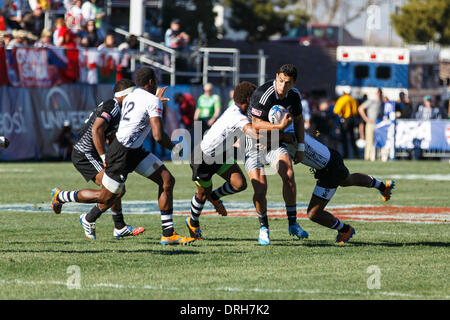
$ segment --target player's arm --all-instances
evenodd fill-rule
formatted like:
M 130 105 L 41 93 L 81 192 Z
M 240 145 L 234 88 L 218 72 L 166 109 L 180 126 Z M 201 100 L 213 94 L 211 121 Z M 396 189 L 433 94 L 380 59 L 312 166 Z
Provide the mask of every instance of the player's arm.
M 283 130 L 289 126 L 292 122 L 292 117 L 288 111 L 284 116 L 279 124 L 271 124 L 270 122 L 266 121 L 263 120 L 253 116 L 252 119 L 252 125 L 253 129 L 257 131 L 262 130 L 268 131 L 277 130 Z
M 170 150 L 177 156 L 181 156 L 182 154 L 182 147 L 181 143 L 174 144 L 171 140 L 170 138 L 164 130 L 163 125 L 163 121 L 161 117 L 152 117 L 150 118 L 150 122 L 152 129 L 152 133 L 153 137 L 157 143 L 159 143 L 161 146 Z
M 105 132 L 108 126 L 108 125 L 107 121 L 103 118 L 101 117 L 97 117 L 92 126 L 92 135 L 93 143 L 105 166 L 106 143 L 106 141 Z

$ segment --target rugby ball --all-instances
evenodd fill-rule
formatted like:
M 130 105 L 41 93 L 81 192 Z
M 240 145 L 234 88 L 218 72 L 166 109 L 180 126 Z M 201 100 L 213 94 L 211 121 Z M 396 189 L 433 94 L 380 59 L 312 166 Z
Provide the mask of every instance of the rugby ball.
M 278 105 L 276 105 L 272 107 L 269 112 L 268 117 L 269 122 L 273 124 L 279 124 L 287 111 L 287 109 L 282 106 Z

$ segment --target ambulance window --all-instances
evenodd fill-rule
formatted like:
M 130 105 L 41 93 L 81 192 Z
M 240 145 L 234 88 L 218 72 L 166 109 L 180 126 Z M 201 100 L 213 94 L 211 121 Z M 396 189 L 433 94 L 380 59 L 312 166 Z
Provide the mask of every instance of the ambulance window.
M 379 79 L 385 80 L 390 79 L 391 75 L 391 68 L 388 66 L 378 66 L 376 69 L 376 78 Z
M 367 65 L 356 65 L 354 69 L 354 74 L 355 78 L 359 79 L 363 79 L 368 78 L 369 73 L 369 69 Z

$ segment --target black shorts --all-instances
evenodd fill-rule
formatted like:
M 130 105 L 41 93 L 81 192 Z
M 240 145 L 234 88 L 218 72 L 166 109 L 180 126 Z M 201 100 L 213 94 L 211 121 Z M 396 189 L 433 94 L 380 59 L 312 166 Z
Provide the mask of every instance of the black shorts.
M 191 153 L 191 159 L 190 164 L 192 171 L 192 181 L 198 181 L 200 180 L 205 181 L 210 181 L 215 173 L 220 175 L 237 162 L 235 160 L 236 156 L 237 150 L 238 149 L 234 148 L 233 153 L 233 159 L 226 159 L 227 154 L 224 153 L 218 157 L 221 161 L 221 163 L 213 162 L 212 163 L 213 159 L 211 159 L 211 163 L 205 161 L 208 157 L 203 153 L 199 147 L 196 147 Z M 201 163 L 195 163 L 196 158 L 196 154 L 200 153 L 202 154 L 202 159 Z
M 81 174 L 87 182 L 91 180 L 95 182 L 95 179 L 98 173 L 104 169 L 102 161 L 97 152 L 93 153 L 83 153 L 75 149 L 74 149 L 72 153 L 72 161 L 74 166 Z
M 134 149 L 129 148 L 125 147 L 115 138 L 109 147 L 109 148 L 106 154 L 106 165 L 105 174 L 110 178 L 117 182 L 122 183 L 127 179 L 127 175 L 131 172 L 135 170 L 139 163 L 151 153 L 146 151 L 141 147 Z
M 326 167 L 320 170 L 316 170 L 314 177 L 318 180 L 317 185 L 324 188 L 333 189 L 337 188 L 343 180 L 345 180 L 348 176 L 350 174 L 348 169 L 345 165 L 342 157 L 339 152 L 338 152 L 330 148 L 330 159 Z

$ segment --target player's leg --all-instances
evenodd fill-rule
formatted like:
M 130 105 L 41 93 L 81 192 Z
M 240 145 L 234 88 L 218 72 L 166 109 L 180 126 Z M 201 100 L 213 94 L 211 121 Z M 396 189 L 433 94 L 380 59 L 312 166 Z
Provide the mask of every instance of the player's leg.
M 270 244 L 270 232 L 268 219 L 267 214 L 267 201 L 266 197 L 267 191 L 267 181 L 265 173 L 263 168 L 259 169 L 255 169 L 249 172 L 248 173 L 254 192 L 253 197 L 253 203 L 255 207 L 259 222 L 260 226 L 260 229 L 258 241 L 261 245 L 266 245 Z
M 336 189 L 323 188 L 319 186 L 316 186 L 308 206 L 307 211 L 308 218 L 312 221 L 330 229 L 334 229 L 338 231 L 338 235 L 336 241 L 339 243 L 346 242 L 356 233 L 353 227 L 340 221 L 340 220 L 329 212 L 324 209 L 334 194 Z
M 161 223 L 162 231 L 161 244 L 188 244 L 196 239 L 183 237 L 175 233 L 173 221 L 173 190 L 175 183 L 175 179 L 173 176 L 160 159 L 151 153 L 149 153 L 138 165 L 135 170 L 139 174 L 155 182 L 158 186 L 158 204 L 161 215 Z
M 203 240 L 202 232 L 201 232 L 199 219 L 208 195 L 211 193 L 212 187 L 212 180 L 205 181 L 203 180 L 194 181 L 197 187 L 197 191 L 194 195 L 191 201 L 191 213 L 190 217 L 187 217 L 185 221 L 189 232 L 191 237 L 199 240 Z
M 285 204 L 286 212 L 288 219 L 288 230 L 290 235 L 296 236 L 301 239 L 306 238 L 309 236 L 307 232 L 301 228 L 297 221 L 296 192 L 296 185 L 294 172 L 291 159 L 287 151 L 281 147 L 268 153 L 268 158 L 272 165 L 282 179 L 282 193 Z
M 382 201 L 387 201 L 390 199 L 392 190 L 395 185 L 395 181 L 390 179 L 384 181 L 384 182 L 377 179 L 371 176 L 365 174 L 359 173 L 354 173 L 349 175 L 345 180 L 340 183 L 340 186 L 346 187 L 351 186 L 357 186 L 371 188 L 375 188 L 379 191 L 382 196 Z
M 63 190 L 56 186 L 52 191 L 52 197 L 51 206 L 54 212 L 58 214 L 61 212 L 63 204 L 67 202 L 94 203 L 98 202 L 100 195 L 100 190 L 91 189 L 75 190 L 67 191 Z M 94 181 L 97 185 L 101 185 L 101 180 L 97 182 L 97 177 L 99 173 L 104 171 L 102 160 L 98 156 L 94 156 L 90 154 L 81 153 L 76 150 L 72 151 L 72 161 L 74 166 L 87 181 Z
M 217 212 L 222 216 L 226 216 L 227 214 L 225 207 L 220 199 L 225 196 L 231 195 L 242 191 L 246 189 L 247 185 L 246 180 L 239 166 L 235 163 L 226 163 L 221 166 L 217 172 L 225 181 L 223 185 L 213 191 L 208 195 L 208 199 L 214 206 Z

